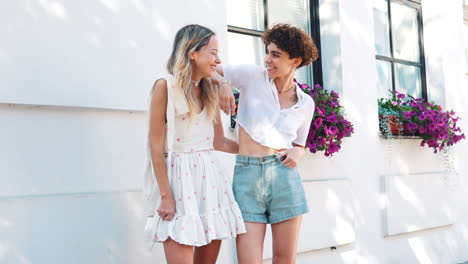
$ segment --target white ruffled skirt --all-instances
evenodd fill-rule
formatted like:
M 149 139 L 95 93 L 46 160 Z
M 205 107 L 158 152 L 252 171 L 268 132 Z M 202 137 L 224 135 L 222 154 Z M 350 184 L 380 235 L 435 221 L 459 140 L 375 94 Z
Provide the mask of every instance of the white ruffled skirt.
M 167 170 L 171 170 L 171 188 L 176 204 L 176 212 L 174 218 L 170 221 L 164 221 L 155 216 L 156 232 L 154 242 L 165 242 L 169 237 L 180 244 L 196 246 L 203 246 L 208 244 L 213 240 L 229 239 L 246 232 L 245 225 L 240 210 L 232 192 L 232 184 L 223 170 L 213 150 L 184 153 L 173 153 L 172 162 Z

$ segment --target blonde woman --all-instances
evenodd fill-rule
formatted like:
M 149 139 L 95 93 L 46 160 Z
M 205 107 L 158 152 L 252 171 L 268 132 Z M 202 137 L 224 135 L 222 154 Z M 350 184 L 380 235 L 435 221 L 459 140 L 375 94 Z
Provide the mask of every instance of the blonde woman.
M 163 242 L 167 263 L 215 263 L 217 258 L 222 239 L 232 238 L 246 231 L 240 210 L 233 196 L 230 180 L 217 161 L 213 149 L 231 153 L 238 153 L 238 144 L 224 137 L 218 104 L 218 91 L 209 78 L 221 62 L 218 56 L 218 41 L 214 32 L 207 28 L 199 25 L 188 25 L 177 31 L 171 56 L 167 64 L 168 75 L 158 79 L 153 86 L 149 112 L 149 161 L 145 181 L 145 192 L 148 203 L 148 219 L 145 231 L 146 237 L 151 246 L 154 242 Z

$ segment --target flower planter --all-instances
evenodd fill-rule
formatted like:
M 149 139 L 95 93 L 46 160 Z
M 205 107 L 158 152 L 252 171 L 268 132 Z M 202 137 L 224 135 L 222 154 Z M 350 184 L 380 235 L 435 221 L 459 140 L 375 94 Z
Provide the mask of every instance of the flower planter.
M 400 117 L 398 116 L 393 115 L 387 116 L 379 115 L 379 124 L 380 132 L 384 135 L 403 135 L 414 136 L 415 134 L 410 133 L 410 132 L 407 128 L 405 123 L 401 121 Z
M 390 137 L 393 135 L 402 136 L 416 136 L 422 139 L 420 146 L 422 147 L 427 146 L 433 149 L 435 153 L 453 145 L 466 137 L 457 125 L 458 118 L 453 110 L 448 111 L 444 111 L 441 106 L 433 102 L 429 102 L 421 98 L 415 98 L 409 95 L 406 95 L 394 90 L 388 98 L 378 98 L 379 124 L 379 128 L 383 136 Z

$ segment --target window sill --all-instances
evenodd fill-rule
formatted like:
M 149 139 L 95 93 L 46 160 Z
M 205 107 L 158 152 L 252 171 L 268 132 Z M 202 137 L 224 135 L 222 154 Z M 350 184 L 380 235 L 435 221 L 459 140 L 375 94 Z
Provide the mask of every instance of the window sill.
M 385 139 L 421 139 L 421 137 L 420 136 L 412 135 L 385 135 L 381 133 L 379 133 L 379 137 Z

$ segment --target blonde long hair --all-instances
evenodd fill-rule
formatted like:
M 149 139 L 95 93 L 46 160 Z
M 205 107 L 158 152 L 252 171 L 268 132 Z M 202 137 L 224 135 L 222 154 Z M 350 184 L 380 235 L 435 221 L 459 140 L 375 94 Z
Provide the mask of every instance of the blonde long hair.
M 193 24 L 182 27 L 176 34 L 171 55 L 168 61 L 167 66 L 168 72 L 174 76 L 174 88 L 179 95 L 184 95 L 188 106 L 190 120 L 195 116 L 197 108 L 197 100 L 191 91 L 192 79 L 192 64 L 189 56 L 192 52 L 200 50 L 203 46 L 207 45 L 210 39 L 215 33 L 211 30 L 205 27 L 194 24 Z M 219 111 L 218 104 L 218 92 L 216 88 L 213 84 L 210 79 L 202 78 L 200 82 L 201 94 L 201 99 L 202 101 L 209 120 L 214 121 Z

